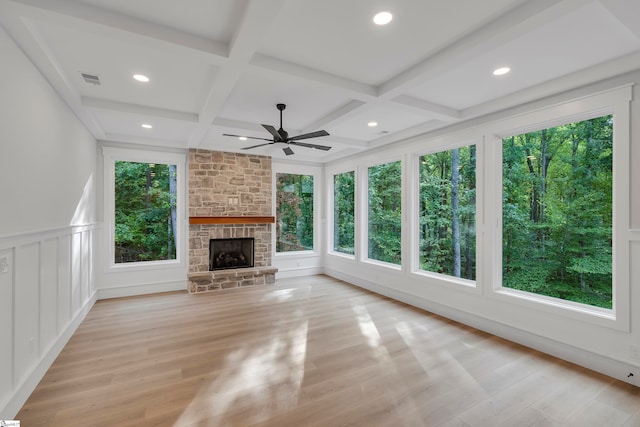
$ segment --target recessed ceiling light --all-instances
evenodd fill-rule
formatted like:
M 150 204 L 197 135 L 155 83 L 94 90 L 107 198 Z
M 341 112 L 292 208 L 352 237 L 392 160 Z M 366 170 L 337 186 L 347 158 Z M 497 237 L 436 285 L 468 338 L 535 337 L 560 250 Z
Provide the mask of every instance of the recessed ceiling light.
M 140 126 L 143 128 L 147 129 L 151 129 L 154 127 L 151 124 L 145 123 Z
M 145 75 L 141 74 L 134 74 L 133 77 L 136 80 L 140 82 L 149 82 L 150 78 Z
M 368 123 L 369 128 L 370 127 L 374 127 L 378 126 L 378 123 L 374 121 L 372 121 Z
M 383 11 L 378 13 L 373 17 L 373 22 L 378 25 L 385 25 L 389 23 L 392 19 L 393 17 L 391 13 L 387 11 Z
M 244 136 L 240 136 L 239 139 L 239 140 L 244 141 L 248 140 L 246 139 L 248 138 Z
M 504 75 L 510 72 L 512 70 L 508 67 L 501 67 L 499 68 L 498 68 L 493 71 L 493 75 L 498 76 Z

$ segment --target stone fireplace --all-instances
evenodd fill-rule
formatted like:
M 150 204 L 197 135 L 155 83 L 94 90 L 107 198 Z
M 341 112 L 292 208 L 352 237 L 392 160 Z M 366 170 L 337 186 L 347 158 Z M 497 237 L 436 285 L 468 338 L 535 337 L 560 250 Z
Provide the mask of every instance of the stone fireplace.
M 244 286 L 274 283 L 277 269 L 271 266 L 272 251 L 271 238 L 273 219 L 271 212 L 272 179 L 271 168 L 271 158 L 264 156 L 191 149 L 189 155 L 189 258 L 188 289 L 193 293 Z M 222 239 L 228 242 L 240 239 L 251 239 L 253 243 L 252 266 L 239 267 L 231 265 L 221 269 L 211 269 L 212 257 L 210 253 L 211 241 Z M 230 255 L 230 263 L 239 262 L 240 254 Z M 233 261 L 233 257 L 239 258 Z

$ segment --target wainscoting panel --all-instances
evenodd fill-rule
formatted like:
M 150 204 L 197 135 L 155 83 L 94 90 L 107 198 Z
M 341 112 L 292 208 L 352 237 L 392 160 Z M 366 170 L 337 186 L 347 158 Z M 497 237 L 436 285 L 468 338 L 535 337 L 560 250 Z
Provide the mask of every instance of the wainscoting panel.
M 2 402 L 2 398 L 11 395 L 13 387 L 13 352 L 7 350 L 13 347 L 13 328 L 11 327 L 13 319 L 13 250 L 0 250 L 0 343 L 3 347 L 0 353 L 0 397 L 0 405 Z M 0 408 L 0 415 L 4 414 Z M 0 419 L 4 419 L 1 415 Z
M 82 233 L 74 233 L 72 236 L 72 252 L 71 269 L 72 273 L 71 290 L 71 303 L 72 317 L 74 317 L 81 307 L 82 264 Z
M 93 236 L 96 229 L 95 225 L 75 226 L 9 236 L 0 236 L 0 343 L 4 346 L 0 352 L 0 419 L 11 419 L 18 411 L 96 300 L 93 263 Z
M 15 365 L 16 381 L 22 382 L 37 363 L 39 354 L 39 319 L 41 315 L 40 307 L 39 282 L 39 265 L 40 261 L 39 250 L 40 243 L 31 243 L 16 248 L 15 269 L 15 283 L 14 288 L 15 302 L 14 323 L 15 327 L 14 343 Z
M 40 346 L 41 352 L 46 352 L 52 345 L 59 332 L 57 322 L 57 304 L 47 304 L 46 301 L 57 301 L 58 281 L 58 275 L 57 271 L 58 261 L 58 244 L 57 239 L 53 238 L 42 242 L 40 248 L 41 252 L 40 273 L 40 297 L 42 301 L 40 313 Z
M 71 267 L 70 263 L 71 255 L 71 235 L 65 235 L 58 238 L 58 290 L 57 301 L 58 317 L 57 326 L 59 331 L 66 326 L 71 320 L 71 290 L 68 285 L 71 281 Z

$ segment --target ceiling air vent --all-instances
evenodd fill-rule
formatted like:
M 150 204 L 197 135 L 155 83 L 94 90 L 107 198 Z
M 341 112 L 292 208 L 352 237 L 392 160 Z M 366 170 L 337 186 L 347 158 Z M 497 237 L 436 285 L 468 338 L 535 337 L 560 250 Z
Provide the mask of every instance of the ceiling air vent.
M 100 80 L 98 76 L 96 75 L 81 73 L 83 80 L 87 83 L 94 85 L 101 85 Z

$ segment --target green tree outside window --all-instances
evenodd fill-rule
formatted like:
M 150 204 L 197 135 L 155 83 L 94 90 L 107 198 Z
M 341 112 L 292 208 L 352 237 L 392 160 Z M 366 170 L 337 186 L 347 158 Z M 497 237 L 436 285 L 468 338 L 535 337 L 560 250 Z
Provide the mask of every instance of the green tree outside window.
M 519 135 L 503 139 L 503 175 L 502 286 L 604 308 L 612 308 L 612 188 L 613 166 L 613 117 L 609 115 L 592 119 Z
M 395 264 L 401 264 L 401 161 L 368 167 L 368 258 Z
M 476 196 L 476 146 L 472 145 L 427 155 L 420 157 L 420 213 L 419 217 L 420 237 L 420 269 L 452 276 L 475 280 L 476 272 L 476 234 L 475 230 Z
M 276 252 L 305 251 L 313 250 L 314 232 L 314 177 L 310 175 L 305 175 L 278 173 L 276 177 Z
M 354 235 L 355 199 L 355 173 L 352 171 L 334 175 L 334 230 L 333 251 L 354 255 Z
M 176 259 L 176 165 L 142 163 L 123 161 L 115 161 L 115 257 L 115 263 L 125 263 Z

